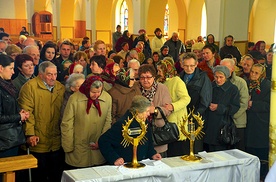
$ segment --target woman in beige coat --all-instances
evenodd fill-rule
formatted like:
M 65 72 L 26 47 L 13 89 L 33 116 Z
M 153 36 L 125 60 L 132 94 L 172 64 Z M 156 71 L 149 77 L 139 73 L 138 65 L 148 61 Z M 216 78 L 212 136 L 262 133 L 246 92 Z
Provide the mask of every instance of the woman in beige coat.
M 80 88 L 79 91 L 70 96 L 64 112 L 64 114 L 61 125 L 62 139 L 62 146 L 64 150 L 65 154 L 65 161 L 67 165 L 66 169 L 73 169 L 83 167 L 87 167 L 105 164 L 105 160 L 102 155 L 98 147 L 98 140 L 102 133 L 109 129 L 111 125 L 111 111 L 112 101 L 111 97 L 107 92 L 103 91 L 103 84 L 102 79 L 98 76 L 92 76 L 87 78 Z

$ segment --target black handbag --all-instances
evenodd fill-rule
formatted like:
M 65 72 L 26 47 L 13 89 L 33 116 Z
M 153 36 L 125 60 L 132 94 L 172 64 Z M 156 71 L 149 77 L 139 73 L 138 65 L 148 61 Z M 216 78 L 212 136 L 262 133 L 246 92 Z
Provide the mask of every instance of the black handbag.
M 23 129 L 22 124 L 15 122 L 17 123 L 9 123 L 1 124 L 0 133 L 0 151 L 6 150 L 20 145 L 25 143 L 26 142 L 24 133 Z
M 179 138 L 179 130 L 176 124 L 168 121 L 165 115 L 160 107 L 156 107 L 156 109 L 158 109 L 162 117 L 165 122 L 165 125 L 162 127 L 158 127 L 153 124 L 155 123 L 152 123 L 152 134 L 153 142 L 154 146 L 157 146 L 171 143 L 177 141 Z
M 233 145 L 237 144 L 240 140 L 240 139 L 237 135 L 237 129 L 232 117 L 231 116 L 227 114 L 226 118 L 227 118 L 224 122 L 224 123 L 221 129 L 220 130 L 219 139 L 220 143 L 226 144 L 229 145 Z

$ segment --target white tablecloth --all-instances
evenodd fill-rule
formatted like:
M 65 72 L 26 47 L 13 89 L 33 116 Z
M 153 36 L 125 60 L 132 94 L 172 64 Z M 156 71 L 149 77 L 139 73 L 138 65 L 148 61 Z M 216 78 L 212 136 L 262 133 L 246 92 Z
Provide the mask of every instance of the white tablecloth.
M 131 169 L 120 166 L 121 167 L 113 166 L 104 166 L 96 167 L 65 171 L 63 173 L 62 182 L 102 182 L 121 181 L 142 182 L 142 181 L 151 182 L 204 182 L 258 182 L 260 177 L 260 163 L 257 157 L 236 149 L 234 150 L 230 150 L 208 153 L 203 152 L 199 154 L 203 159 L 199 162 L 190 162 L 182 160 L 180 157 L 165 158 L 160 161 L 155 161 L 149 160 L 141 161 L 147 166 L 139 169 Z

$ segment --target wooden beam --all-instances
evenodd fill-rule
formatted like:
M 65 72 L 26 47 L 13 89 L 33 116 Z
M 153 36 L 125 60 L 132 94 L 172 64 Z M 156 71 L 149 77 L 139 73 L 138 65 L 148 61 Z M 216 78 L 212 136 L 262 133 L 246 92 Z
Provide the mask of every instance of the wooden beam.
M 0 173 L 3 172 L 9 172 L 26 169 L 33 168 L 37 168 L 37 159 L 32 155 L 20 155 L 22 156 L 8 157 L 4 158 L 0 158 Z

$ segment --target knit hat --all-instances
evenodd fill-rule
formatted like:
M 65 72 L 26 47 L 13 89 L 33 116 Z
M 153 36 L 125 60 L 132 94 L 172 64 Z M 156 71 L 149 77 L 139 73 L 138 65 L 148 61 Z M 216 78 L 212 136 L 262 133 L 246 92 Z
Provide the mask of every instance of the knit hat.
M 225 66 L 217 65 L 218 66 L 214 67 L 213 73 L 217 72 L 218 71 L 223 72 L 221 73 L 225 73 L 223 74 L 227 77 L 225 78 L 229 78 L 230 77 L 230 73 L 229 69 Z

